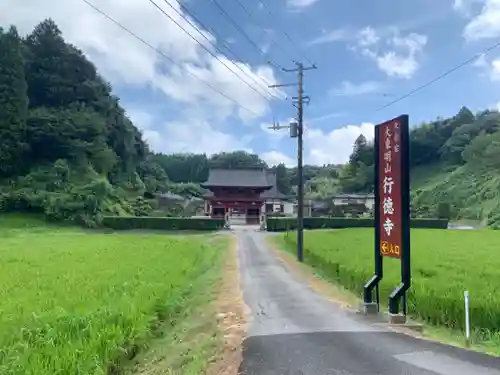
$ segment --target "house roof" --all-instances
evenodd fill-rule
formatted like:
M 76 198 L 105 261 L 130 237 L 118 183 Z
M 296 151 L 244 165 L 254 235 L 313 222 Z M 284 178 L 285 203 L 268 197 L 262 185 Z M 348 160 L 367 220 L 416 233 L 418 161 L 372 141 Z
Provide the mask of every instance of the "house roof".
M 185 200 L 185 198 L 177 194 L 175 194 L 170 192 L 166 192 L 164 193 L 160 193 L 156 196 L 164 199 L 177 200 L 182 201 L 180 200 Z
M 261 198 L 266 199 L 284 199 L 287 197 L 277 189 L 277 177 L 275 172 L 270 171 L 266 171 L 266 177 L 268 182 L 272 187 L 268 190 L 260 194 Z
M 205 188 L 216 187 L 241 187 L 264 188 L 268 189 L 272 187 L 269 183 L 264 169 L 210 169 L 208 180 L 200 185 Z
M 367 199 L 374 198 L 374 194 L 373 193 L 369 193 L 367 194 L 342 194 L 336 195 L 332 198 L 337 199 Z

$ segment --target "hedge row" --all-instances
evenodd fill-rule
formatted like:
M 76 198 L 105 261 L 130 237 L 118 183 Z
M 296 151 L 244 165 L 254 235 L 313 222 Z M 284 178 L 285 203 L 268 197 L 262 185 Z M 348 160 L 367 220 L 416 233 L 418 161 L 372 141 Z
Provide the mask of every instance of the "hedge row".
M 305 229 L 324 229 L 347 228 L 366 228 L 374 226 L 374 219 L 370 218 L 346 218 L 342 217 L 338 218 L 332 217 L 305 217 L 303 221 Z M 276 232 L 280 232 L 289 230 L 293 230 L 297 228 L 297 218 L 267 218 L 266 223 L 267 231 Z M 448 224 L 448 220 L 444 219 L 411 219 L 411 228 L 447 229 Z
M 200 218 L 187 218 L 181 217 L 177 218 L 167 217 L 136 217 L 132 216 L 128 217 L 124 216 L 107 216 L 103 218 L 103 226 L 110 229 L 119 230 L 144 229 L 153 230 L 193 230 L 208 231 L 222 229 L 224 226 L 224 219 Z

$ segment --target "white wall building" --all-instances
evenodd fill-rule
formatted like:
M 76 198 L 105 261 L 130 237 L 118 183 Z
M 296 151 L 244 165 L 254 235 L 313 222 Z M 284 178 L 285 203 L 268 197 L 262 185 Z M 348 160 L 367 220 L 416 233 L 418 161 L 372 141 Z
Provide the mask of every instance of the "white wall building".
M 372 209 L 375 203 L 375 199 L 374 194 L 370 193 L 371 194 L 343 194 L 337 195 L 333 197 L 333 204 L 336 206 L 340 206 L 352 204 L 364 204 L 368 210 Z

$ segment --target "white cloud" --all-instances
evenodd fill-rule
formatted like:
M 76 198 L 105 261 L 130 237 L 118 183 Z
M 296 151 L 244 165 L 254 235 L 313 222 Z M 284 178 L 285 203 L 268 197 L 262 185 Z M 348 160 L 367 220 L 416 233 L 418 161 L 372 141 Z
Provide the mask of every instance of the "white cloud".
M 373 140 L 374 134 L 374 124 L 370 123 L 363 123 L 360 125 L 348 125 L 326 132 L 318 128 L 307 126 L 304 133 L 304 163 L 312 165 L 337 164 L 342 164 L 347 163 L 352 152 L 354 143 L 358 136 L 362 134 L 369 140 Z M 297 163 L 295 155 L 290 156 L 280 151 L 275 149 L 260 154 L 260 157 L 267 162 L 270 166 L 282 163 L 288 166 L 295 166 Z M 293 150 L 296 150 L 295 145 Z
M 500 81 L 500 58 L 499 58 L 492 61 L 491 60 L 490 71 L 490 77 L 492 81 Z
M 331 112 L 329 113 L 328 113 L 311 118 L 310 117 L 307 121 L 308 124 L 311 124 L 324 121 L 331 118 L 340 117 L 345 115 L 345 113 L 341 112 Z
M 481 68 L 488 66 L 488 62 L 484 53 L 480 53 L 472 64 L 473 66 Z
M 293 9 L 298 10 L 302 9 L 307 8 L 315 4 L 318 0 L 287 0 L 287 5 L 288 7 Z
M 358 35 L 358 44 L 362 47 L 366 47 L 371 46 L 376 44 L 380 41 L 380 37 L 372 27 L 368 26 L 361 30 Z
M 374 131 L 374 125 L 370 123 L 363 123 L 360 125 L 349 125 L 327 132 L 320 129 L 310 128 L 305 132 L 305 159 L 308 164 L 322 165 L 325 164 L 342 164 L 347 162 L 352 152 L 353 145 L 357 137 L 362 134 L 369 140 L 373 139 Z
M 463 33 L 464 38 L 469 41 L 475 41 L 485 39 L 496 38 L 500 36 L 500 0 L 484 0 L 483 3 L 484 4 L 478 14 L 476 14 L 464 28 Z
M 128 109 L 127 113 L 129 117 L 135 125 L 143 134 L 143 138 L 152 150 L 161 151 L 164 144 L 163 136 L 159 131 L 152 128 L 153 124 L 153 115 L 150 113 L 136 108 Z
M 207 121 L 200 119 L 191 119 L 184 121 L 180 120 L 166 123 L 161 132 L 161 143 L 157 149 L 170 153 L 183 153 L 187 152 L 194 153 L 205 153 L 209 155 L 220 152 L 229 152 L 239 150 L 244 150 L 248 152 L 253 152 L 249 145 L 253 137 L 249 135 L 239 137 L 213 128 Z
M 285 166 L 290 167 L 297 165 L 297 161 L 281 152 L 274 150 L 266 152 L 265 152 L 260 155 L 261 159 L 265 161 L 269 166 L 273 166 L 277 165 L 281 163 L 285 164 Z
M 488 79 L 491 81 L 500 81 L 500 57 L 493 59 L 488 59 L 486 55 L 484 53 L 478 54 L 476 58 L 472 64 L 474 67 L 478 68 L 480 77 Z
M 360 34 L 357 44 L 354 48 L 360 50 L 362 54 L 375 61 L 379 69 L 385 73 L 390 77 L 409 79 L 416 73 L 420 66 L 419 59 L 427 42 L 427 37 L 423 35 L 415 33 L 409 33 L 403 37 L 397 28 L 391 28 L 391 37 L 385 38 L 379 37 L 371 31 L 367 34 Z M 384 48 L 380 46 L 382 39 L 384 39 L 386 47 Z M 369 34 L 369 39 L 365 36 Z
M 465 16 L 470 16 L 472 10 L 474 6 L 475 5 L 482 2 L 484 0 L 454 0 L 453 3 L 453 9 L 459 13 Z
M 373 81 L 369 81 L 358 83 L 353 83 L 349 81 L 343 81 L 338 88 L 333 89 L 331 92 L 333 95 L 342 96 L 354 96 L 367 94 L 375 92 L 380 91 L 382 87 L 381 83 Z
M 310 41 L 308 44 L 311 45 L 323 44 L 328 43 L 351 40 L 353 36 L 349 31 L 342 29 L 337 29 L 329 31 L 323 31 L 322 35 Z
M 323 34 L 309 42 L 310 45 L 329 43 L 342 41 L 350 43 L 350 49 L 363 55 L 371 59 L 377 64 L 378 68 L 390 77 L 402 78 L 407 79 L 411 78 L 419 68 L 419 59 L 427 42 L 427 36 L 415 33 L 410 33 L 404 34 L 398 27 L 389 27 L 381 29 L 375 29 L 368 26 L 354 32 L 343 29 L 337 29 L 329 31 L 323 31 Z
M 497 102 L 489 106 L 489 108 L 491 111 L 495 111 L 500 112 L 500 101 Z
M 15 24 L 22 33 L 29 33 L 36 24 L 46 18 L 52 18 L 60 28 L 66 40 L 81 49 L 96 65 L 99 71 L 113 84 L 127 87 L 129 95 L 136 89 L 149 88 L 163 95 L 167 106 L 175 102 L 183 108 L 184 119 L 170 122 L 166 127 L 153 129 L 144 115 L 134 114 L 135 108 L 131 110 L 130 116 L 142 130 L 145 137 L 154 149 L 161 150 L 181 150 L 211 152 L 246 147 L 248 142 L 221 132 L 217 127 L 233 115 L 236 123 L 245 123 L 268 113 L 270 97 L 264 83 L 258 87 L 254 81 L 275 84 L 276 80 L 272 68 L 268 66 L 253 66 L 216 55 L 255 88 L 256 93 L 152 5 L 142 0 L 93 0 L 97 7 L 153 46 L 172 58 L 173 62 L 165 58 L 124 31 L 82 1 L 51 0 L 47 3 L 36 0 L 4 0 L 0 6 L 0 25 Z M 158 5 L 177 22 L 215 54 L 211 45 L 185 20 L 159 0 Z M 207 115 L 202 122 L 199 116 L 187 116 L 193 110 Z M 196 78 L 201 79 L 227 96 L 222 96 Z M 214 37 L 207 31 L 202 31 L 209 40 L 215 41 Z M 252 113 L 240 108 L 231 99 L 248 108 Z M 181 13 L 179 3 L 169 2 Z M 198 141 L 189 144 L 188 135 Z M 255 80 L 250 79 L 240 71 L 239 67 Z

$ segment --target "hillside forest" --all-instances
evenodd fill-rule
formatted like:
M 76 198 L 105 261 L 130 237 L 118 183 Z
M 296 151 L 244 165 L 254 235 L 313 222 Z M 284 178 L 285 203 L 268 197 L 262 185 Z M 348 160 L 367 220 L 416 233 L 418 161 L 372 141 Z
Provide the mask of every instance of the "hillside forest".
M 111 86 L 98 72 L 96 68 L 77 47 L 65 42 L 62 33 L 52 20 L 48 19 L 37 25 L 29 35 L 21 37 L 14 26 L 0 31 L 0 212 L 21 211 L 42 214 L 49 220 L 68 220 L 88 226 L 97 226 L 104 215 L 151 215 L 155 213 L 155 195 L 168 192 L 189 198 L 200 197 L 203 192 L 199 184 L 207 179 L 209 168 L 271 167 L 276 172 L 279 190 L 293 198 L 297 182 L 297 170 L 284 165 L 268 166 L 259 156 L 240 151 L 208 155 L 200 154 L 161 154 L 149 149 L 140 132 L 127 115 Z M 500 182 L 500 113 L 488 110 L 474 114 L 464 106 L 455 116 L 414 126 L 411 131 L 412 209 L 416 216 L 434 216 L 441 205 L 448 205 L 451 217 L 487 220 L 493 227 L 500 216 L 500 201 L 497 197 Z M 373 144 L 361 135 L 353 146 L 353 152 L 347 165 L 305 166 L 306 195 L 310 199 L 327 199 L 337 193 L 365 193 L 373 191 Z

